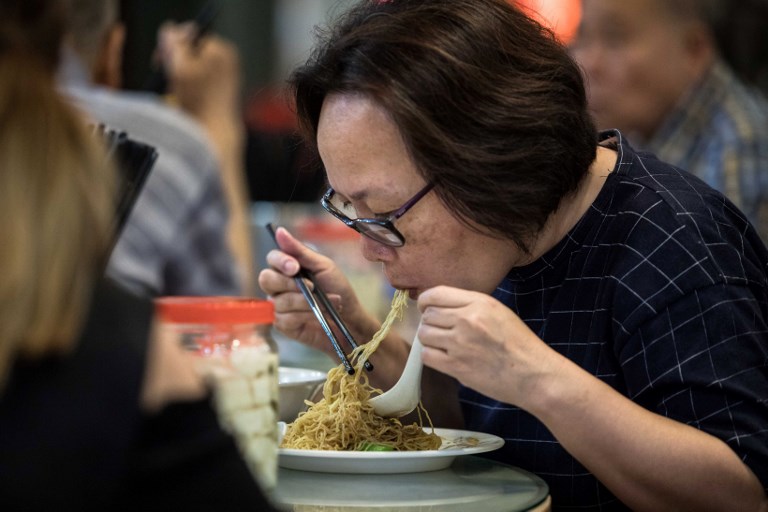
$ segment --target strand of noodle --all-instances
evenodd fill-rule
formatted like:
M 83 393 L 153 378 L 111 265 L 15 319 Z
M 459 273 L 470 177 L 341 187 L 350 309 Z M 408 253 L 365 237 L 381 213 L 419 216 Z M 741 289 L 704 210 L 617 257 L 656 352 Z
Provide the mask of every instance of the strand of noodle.
M 404 426 L 398 418 L 384 418 L 375 414 L 369 400 L 373 393 L 380 394 L 381 390 L 372 387 L 363 368 L 364 363 L 377 348 L 388 333 L 395 320 L 400 319 L 407 304 L 408 297 L 406 292 L 398 290 L 393 297 L 392 307 L 381 327 L 369 342 L 356 348 L 350 358 L 356 369 L 355 375 L 349 376 L 342 364 L 331 369 L 323 388 L 323 398 L 316 403 L 305 401 L 309 408 L 300 414 L 296 420 L 288 426 L 281 446 L 287 448 L 333 450 L 355 450 L 365 443 L 387 444 L 396 450 L 425 450 L 438 448 L 442 441 L 434 432 L 428 433 L 423 430 L 422 410 L 432 426 L 430 417 L 420 402 L 418 410 L 419 422 Z
M 352 357 L 356 362 L 355 364 L 356 370 L 359 370 L 372 353 L 376 351 L 381 342 L 389 332 L 392 326 L 396 320 L 401 320 L 408 303 L 408 296 L 406 292 L 402 290 L 397 290 L 394 295 L 390 311 L 379 329 L 374 335 L 371 341 L 354 349 L 352 353 Z

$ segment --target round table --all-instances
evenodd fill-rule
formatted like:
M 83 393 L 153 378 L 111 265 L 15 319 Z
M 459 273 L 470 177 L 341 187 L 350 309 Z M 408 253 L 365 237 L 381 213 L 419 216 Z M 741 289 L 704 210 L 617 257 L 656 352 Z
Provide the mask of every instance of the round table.
M 273 498 L 280 507 L 296 512 L 364 511 L 389 512 L 411 511 L 454 512 L 476 510 L 486 512 L 540 511 L 549 510 L 549 493 L 547 484 L 535 475 L 518 468 L 475 456 L 464 456 L 456 459 L 448 469 L 417 473 L 377 474 L 351 474 L 311 472 L 279 468 L 278 483 Z

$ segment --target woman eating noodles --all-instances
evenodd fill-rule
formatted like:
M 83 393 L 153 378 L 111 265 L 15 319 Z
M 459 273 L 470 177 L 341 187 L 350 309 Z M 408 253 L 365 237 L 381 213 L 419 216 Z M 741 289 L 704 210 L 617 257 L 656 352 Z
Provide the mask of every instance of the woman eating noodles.
M 326 210 L 362 234 L 360 246 L 365 258 L 380 263 L 391 286 L 408 291 L 422 315 L 418 334 L 424 348 L 423 400 L 436 426 L 465 428 L 503 436 L 506 445 L 489 456 L 539 474 L 549 483 L 554 509 L 605 510 L 767 510 L 768 460 L 768 252 L 745 216 L 724 197 L 691 175 L 634 149 L 620 131 L 597 132 L 589 115 L 580 70 L 548 31 L 503 0 L 364 0 L 343 16 L 322 37 L 309 60 L 292 74 L 291 84 L 302 128 L 321 158 L 330 186 L 322 201 Z M 276 304 L 275 326 L 288 336 L 333 355 L 332 348 L 293 281 L 300 266 L 314 273 L 358 340 L 369 340 L 380 324 L 359 301 L 336 263 L 304 245 L 285 229 L 276 230 L 279 249 L 270 252 L 258 283 Z M 386 390 L 398 379 L 410 347 L 398 334 L 389 334 L 372 358 L 371 382 Z

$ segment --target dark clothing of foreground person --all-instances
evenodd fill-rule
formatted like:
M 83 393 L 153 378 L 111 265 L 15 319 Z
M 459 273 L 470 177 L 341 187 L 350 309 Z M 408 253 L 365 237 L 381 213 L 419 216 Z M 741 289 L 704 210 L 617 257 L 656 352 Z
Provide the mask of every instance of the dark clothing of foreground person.
M 0 399 L 0 498 L 7 510 L 215 510 L 264 511 L 273 509 L 259 490 L 233 439 L 221 429 L 209 398 L 172 403 L 153 415 L 141 410 L 139 398 L 147 359 L 147 343 L 153 310 L 151 301 L 137 298 L 105 282 L 96 293 L 85 330 L 74 353 L 69 356 L 17 361 Z

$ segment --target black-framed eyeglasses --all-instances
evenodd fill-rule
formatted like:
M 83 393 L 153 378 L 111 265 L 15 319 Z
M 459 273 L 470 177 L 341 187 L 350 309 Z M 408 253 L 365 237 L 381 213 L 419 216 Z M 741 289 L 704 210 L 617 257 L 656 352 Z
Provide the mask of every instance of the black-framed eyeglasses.
M 323 208 L 345 224 L 363 235 L 387 246 L 400 247 L 405 244 L 405 238 L 394 226 L 393 221 L 401 217 L 432 189 L 435 185 L 430 183 L 423 188 L 402 206 L 385 218 L 351 218 L 342 211 L 343 206 L 334 205 L 332 201 L 335 194 L 334 188 L 329 188 L 321 199 L 321 204 Z

